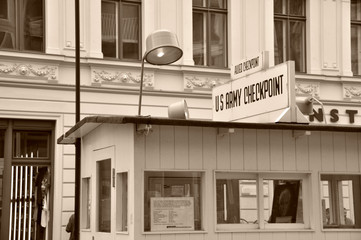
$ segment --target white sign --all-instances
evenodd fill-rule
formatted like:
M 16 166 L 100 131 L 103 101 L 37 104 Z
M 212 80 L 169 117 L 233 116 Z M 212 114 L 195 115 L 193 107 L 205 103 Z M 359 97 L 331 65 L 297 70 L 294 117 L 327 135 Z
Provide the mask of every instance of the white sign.
M 264 69 L 268 68 L 268 56 L 269 56 L 267 51 L 265 51 L 255 56 L 241 60 L 240 63 L 231 66 L 231 78 L 232 80 L 237 79 Z
M 260 72 L 255 73 L 242 78 L 237 79 L 226 84 L 214 88 L 212 93 L 213 105 L 213 120 L 218 121 L 234 121 L 257 115 L 285 109 L 289 107 L 291 99 L 290 95 L 294 95 L 294 89 L 292 93 L 290 89 L 294 88 L 294 68 L 293 71 L 291 62 L 287 62 Z
M 164 198 L 151 198 L 151 231 L 187 231 L 194 230 L 194 202 L 193 197 L 166 197 Z

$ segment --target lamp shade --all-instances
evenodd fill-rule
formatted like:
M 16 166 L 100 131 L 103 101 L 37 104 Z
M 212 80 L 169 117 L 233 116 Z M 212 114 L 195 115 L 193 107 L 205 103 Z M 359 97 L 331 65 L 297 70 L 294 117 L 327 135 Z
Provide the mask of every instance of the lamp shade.
M 177 37 L 174 33 L 172 33 L 167 30 L 157 30 L 148 36 L 146 40 L 146 47 L 145 60 L 149 63 L 155 65 L 167 65 L 172 63 L 178 60 L 183 56 L 183 52 L 179 46 L 178 42 Z

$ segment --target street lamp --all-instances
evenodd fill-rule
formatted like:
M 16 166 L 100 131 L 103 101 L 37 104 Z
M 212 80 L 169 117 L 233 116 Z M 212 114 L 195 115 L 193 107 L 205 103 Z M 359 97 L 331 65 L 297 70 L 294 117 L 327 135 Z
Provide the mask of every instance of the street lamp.
M 146 51 L 142 59 L 141 71 L 140 88 L 139 97 L 138 114 L 140 117 L 141 113 L 142 96 L 143 88 L 144 62 L 146 61 L 153 65 L 167 65 L 177 61 L 182 57 L 183 53 L 182 49 L 180 48 L 178 43 L 177 36 L 173 33 L 172 33 L 167 30 L 157 30 L 148 36 L 146 40 Z

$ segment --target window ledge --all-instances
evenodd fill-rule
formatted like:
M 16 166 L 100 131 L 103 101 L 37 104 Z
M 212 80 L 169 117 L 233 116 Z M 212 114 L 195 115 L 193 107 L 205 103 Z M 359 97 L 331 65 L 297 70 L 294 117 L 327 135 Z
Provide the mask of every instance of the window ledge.
M 276 232 L 315 232 L 315 230 L 313 229 L 293 229 L 289 228 L 291 229 L 242 229 L 224 230 L 215 230 L 216 233 L 226 233 L 237 232 L 254 233 L 259 233 Z
M 164 235 L 168 234 L 166 235 L 175 234 L 206 234 L 209 232 L 202 230 L 198 230 L 200 231 L 179 231 L 163 232 L 142 232 L 143 235 Z
M 328 229 L 322 228 L 321 231 L 324 232 L 361 232 L 361 229 L 347 228 L 336 228 Z

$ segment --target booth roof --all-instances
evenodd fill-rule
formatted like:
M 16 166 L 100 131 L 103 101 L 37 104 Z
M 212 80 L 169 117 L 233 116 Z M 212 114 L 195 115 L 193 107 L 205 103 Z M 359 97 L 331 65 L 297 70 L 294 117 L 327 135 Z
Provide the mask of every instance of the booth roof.
M 57 140 L 57 144 L 74 144 L 76 138 L 81 138 L 102 124 L 138 124 L 161 125 L 184 126 L 206 127 L 219 128 L 226 128 L 233 129 L 237 128 L 248 129 L 271 129 L 286 130 L 309 131 L 321 131 L 344 132 L 361 132 L 361 127 L 359 126 L 328 124 L 330 125 L 312 124 L 286 123 L 257 123 L 235 122 L 226 122 L 206 120 L 189 120 L 144 116 L 113 116 L 100 115 L 98 116 L 92 116 L 86 117 L 77 123 L 68 131 Z

